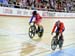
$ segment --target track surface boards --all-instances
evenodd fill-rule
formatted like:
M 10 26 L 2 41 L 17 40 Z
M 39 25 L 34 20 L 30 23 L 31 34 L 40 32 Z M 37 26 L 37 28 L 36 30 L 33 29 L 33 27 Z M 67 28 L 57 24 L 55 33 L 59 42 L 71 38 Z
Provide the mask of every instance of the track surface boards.
M 51 28 L 52 30 L 53 24 L 59 19 L 55 19 L 43 18 L 43 20 L 41 24 L 43 25 L 44 29 L 44 34 L 42 38 L 43 39 L 39 39 L 36 34 L 35 38 L 33 40 L 29 38 L 28 33 L 29 23 L 28 25 L 29 20 L 28 18 L 22 17 L 14 17 L 4 16 L 0 16 L 0 56 L 56 56 L 54 55 L 61 56 L 59 55 L 64 56 L 62 55 L 67 56 L 75 56 L 75 36 L 74 38 L 75 34 L 75 19 L 62 19 L 58 18 L 63 22 L 64 22 L 65 26 L 65 30 L 66 29 L 64 33 L 64 41 L 63 50 L 61 51 L 59 51 L 58 46 L 56 50 L 57 51 L 52 51 L 50 47 L 52 37 L 51 32 Z M 71 53 L 69 52 L 72 51 Z

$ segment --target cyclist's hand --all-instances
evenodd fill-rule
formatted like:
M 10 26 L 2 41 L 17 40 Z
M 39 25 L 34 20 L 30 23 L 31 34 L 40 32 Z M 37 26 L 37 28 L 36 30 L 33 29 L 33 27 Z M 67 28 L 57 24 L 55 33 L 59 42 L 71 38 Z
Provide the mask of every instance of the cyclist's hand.
M 51 32 L 51 35 L 53 35 L 53 32 Z
M 29 24 L 30 26 L 30 23 Z

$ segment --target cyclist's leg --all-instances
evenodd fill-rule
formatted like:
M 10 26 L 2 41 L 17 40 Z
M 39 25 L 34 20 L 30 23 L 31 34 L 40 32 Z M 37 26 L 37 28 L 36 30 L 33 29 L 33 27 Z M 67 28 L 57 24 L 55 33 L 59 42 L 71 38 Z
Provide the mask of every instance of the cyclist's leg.
M 40 21 L 36 21 L 37 29 L 38 33 L 40 31 L 40 27 L 41 25 Z
M 63 33 L 61 33 L 60 37 L 59 35 L 59 40 L 64 40 L 63 37 Z
M 61 28 L 57 28 L 56 31 L 57 43 L 58 45 L 59 41 L 59 37 L 58 39 L 59 35 L 59 29 Z
M 63 33 L 65 30 L 65 28 L 64 28 L 61 35 L 63 41 L 64 41 L 63 34 Z
M 59 44 L 60 51 L 61 49 L 62 51 L 63 41 L 63 33 L 61 33 L 61 35 L 59 37 L 59 41 L 61 41 Z M 61 44 L 60 45 L 60 43 L 61 43 Z
M 56 32 L 56 37 L 55 37 L 57 41 L 56 41 L 58 45 L 58 40 L 59 32 Z
M 38 32 L 39 25 L 37 21 L 35 21 L 36 31 L 37 34 Z
M 59 32 L 58 28 L 56 31 L 56 37 L 58 41 Z

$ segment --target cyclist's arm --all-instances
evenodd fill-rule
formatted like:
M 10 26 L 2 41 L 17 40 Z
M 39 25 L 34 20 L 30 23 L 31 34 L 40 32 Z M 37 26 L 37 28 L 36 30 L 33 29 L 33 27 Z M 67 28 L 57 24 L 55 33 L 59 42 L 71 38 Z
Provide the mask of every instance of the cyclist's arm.
M 35 16 L 32 16 L 29 22 L 30 23 L 32 23 L 32 21 L 34 17 Z
M 56 27 L 56 22 L 52 30 L 52 32 L 54 32 Z

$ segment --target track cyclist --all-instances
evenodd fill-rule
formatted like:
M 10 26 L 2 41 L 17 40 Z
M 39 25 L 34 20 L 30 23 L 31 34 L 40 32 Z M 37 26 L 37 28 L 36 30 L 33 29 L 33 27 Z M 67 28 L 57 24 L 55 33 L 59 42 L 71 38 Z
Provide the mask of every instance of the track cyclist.
M 37 25 L 38 27 L 37 33 L 38 32 L 41 25 L 40 23 L 41 23 L 42 18 L 39 13 L 36 12 L 38 11 L 33 11 L 32 14 L 32 16 L 29 22 L 29 24 L 33 22 Z M 35 21 L 33 21 L 33 20 L 34 20 Z
M 59 44 L 59 40 L 60 38 L 62 40 L 64 41 L 63 37 L 63 33 L 65 29 L 64 23 L 59 20 L 57 21 L 56 21 L 51 33 L 53 36 L 54 31 L 55 32 L 57 37 L 56 38 L 58 41 Z M 58 37 L 59 35 L 59 38 L 58 40 Z M 55 29 L 56 29 L 56 30 L 55 31 Z M 61 47 L 61 49 L 62 49 L 62 48 Z

